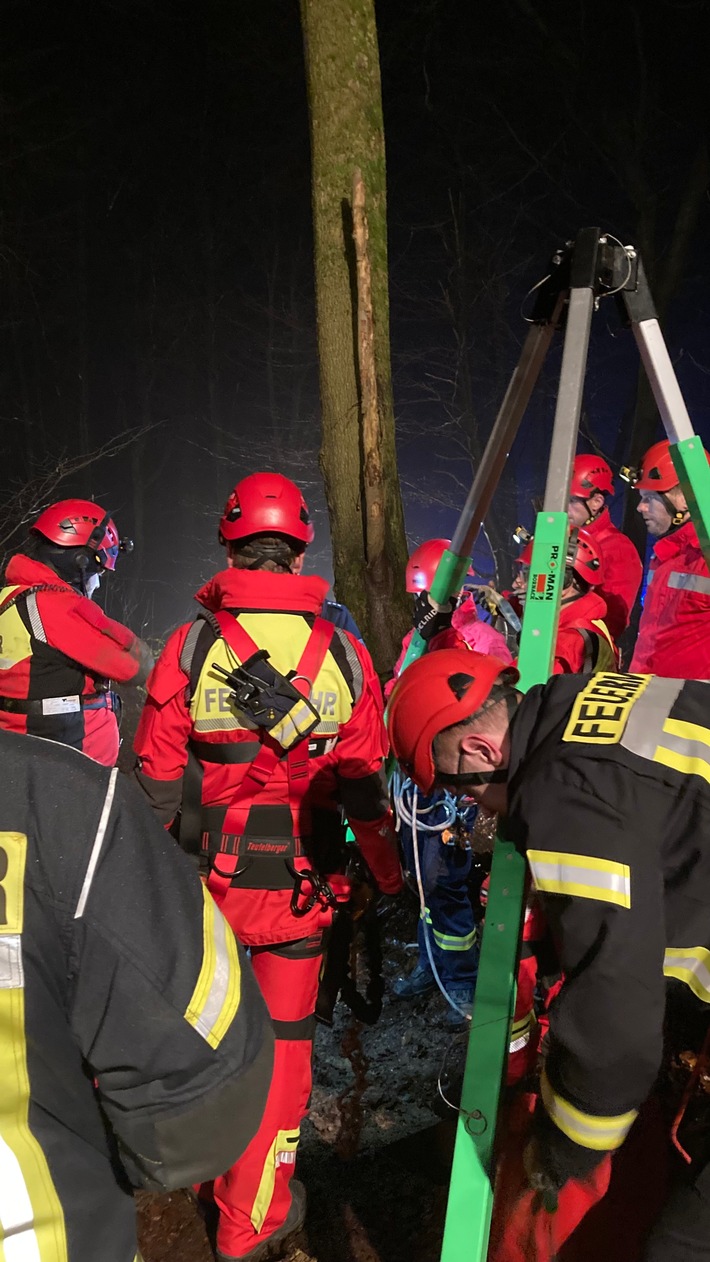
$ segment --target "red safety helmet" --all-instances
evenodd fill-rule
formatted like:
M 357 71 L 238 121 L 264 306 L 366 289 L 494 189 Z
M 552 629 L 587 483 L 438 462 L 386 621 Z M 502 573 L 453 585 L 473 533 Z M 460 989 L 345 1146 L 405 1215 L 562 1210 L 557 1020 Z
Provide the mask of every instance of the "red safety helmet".
M 635 489 L 639 491 L 654 491 L 658 493 L 666 492 L 679 484 L 679 478 L 671 457 L 669 439 L 664 439 L 651 446 L 644 455 L 634 483 Z
M 503 674 L 513 683 L 519 678 L 517 670 L 495 657 L 460 648 L 451 648 L 429 653 L 412 663 L 404 672 L 392 692 L 387 711 L 387 724 L 392 751 L 406 772 L 424 793 L 430 793 L 435 785 L 436 774 L 433 753 L 433 744 L 437 735 L 446 728 L 471 716 L 484 705 L 497 679 Z
M 445 551 L 450 547 L 451 541 L 443 538 L 437 538 L 426 541 L 417 547 L 410 557 L 405 570 L 406 591 L 410 593 L 418 593 L 422 591 L 430 591 L 437 568 Z M 467 577 L 472 578 L 476 576 L 472 567 L 468 569 Z
M 131 551 L 133 544 L 128 540 L 120 540 L 114 520 L 101 507 L 91 501 L 80 499 L 67 499 L 52 504 L 42 512 L 33 525 L 32 529 L 54 544 L 68 548 L 84 547 L 93 552 L 102 569 L 114 570 L 119 550 Z
M 604 579 L 604 567 L 602 555 L 594 539 L 584 528 L 570 532 L 566 562 L 590 587 L 602 586 Z M 532 560 L 533 540 L 530 539 L 521 555 L 517 558 L 519 563 L 529 566 Z
M 668 439 L 664 439 L 653 445 L 645 454 L 642 460 L 640 468 L 634 474 L 631 470 L 629 478 L 637 491 L 655 492 L 661 495 L 679 484 L 680 480 L 670 453 L 670 444 Z M 706 459 L 710 465 L 710 454 L 705 450 Z
M 606 461 L 595 455 L 580 454 L 575 457 L 570 490 L 570 495 L 585 500 L 596 492 L 604 494 L 613 494 L 614 489 L 612 472 Z
M 298 487 L 284 475 L 264 472 L 250 475 L 238 482 L 227 500 L 219 528 L 221 542 L 243 540 L 258 534 L 271 534 L 282 535 L 306 546 L 314 540 L 314 530 L 305 501 Z

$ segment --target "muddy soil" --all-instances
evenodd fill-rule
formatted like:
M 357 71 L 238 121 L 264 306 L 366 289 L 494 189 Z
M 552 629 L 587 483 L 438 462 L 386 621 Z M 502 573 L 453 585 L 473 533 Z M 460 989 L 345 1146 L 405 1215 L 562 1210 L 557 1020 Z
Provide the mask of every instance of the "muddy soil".
M 361 1027 L 340 1004 L 336 1010 L 334 1028 L 318 1027 L 315 1049 L 314 1082 L 310 1114 L 303 1126 L 297 1173 L 308 1189 L 308 1212 L 305 1228 L 286 1257 L 289 1262 L 438 1262 L 456 1117 L 438 1097 L 437 1080 L 445 1057 L 447 1074 L 462 1063 L 466 1038 L 444 1029 L 445 1002 L 436 995 L 411 1002 L 392 1002 L 387 996 L 382 1016 L 376 1027 Z M 144 1262 L 212 1262 L 213 1254 L 196 1203 L 188 1192 L 178 1192 L 163 1197 L 139 1194 L 140 1243 Z M 395 916 L 388 926 L 384 972 L 388 983 L 415 964 L 416 910 L 413 903 Z

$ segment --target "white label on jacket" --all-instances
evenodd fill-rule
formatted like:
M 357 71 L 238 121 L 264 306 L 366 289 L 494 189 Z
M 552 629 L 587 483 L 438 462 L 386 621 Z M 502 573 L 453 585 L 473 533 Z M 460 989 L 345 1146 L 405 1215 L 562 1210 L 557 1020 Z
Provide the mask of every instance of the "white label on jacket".
M 78 712 L 81 708 L 80 703 L 80 699 L 78 695 L 71 696 L 47 698 L 42 701 L 42 711 L 43 715 L 54 715 Z
M 24 976 L 21 939 L 19 935 L 5 935 L 0 938 L 0 990 L 9 989 L 21 989 L 24 985 Z

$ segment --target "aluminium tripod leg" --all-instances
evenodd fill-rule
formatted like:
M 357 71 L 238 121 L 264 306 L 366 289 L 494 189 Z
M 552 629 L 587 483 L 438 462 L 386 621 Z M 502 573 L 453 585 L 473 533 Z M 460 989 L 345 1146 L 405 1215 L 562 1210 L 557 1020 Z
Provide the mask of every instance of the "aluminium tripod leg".
M 531 327 L 524 344 L 520 359 L 514 371 L 455 530 L 451 545 L 441 558 L 430 590 L 431 600 L 444 605 L 462 585 L 470 565 L 471 553 L 482 524 L 487 514 L 507 458 L 543 364 L 562 308 L 564 295 L 559 295 L 550 322 Z M 426 644 L 416 631 L 410 642 L 401 670 L 422 655 Z
M 642 264 L 638 258 L 636 287 L 622 293 L 623 301 L 640 354 L 671 448 L 671 454 L 707 564 L 710 569 L 710 468 L 704 455 L 702 442 L 695 434 L 659 324 Z
M 693 428 L 661 330 L 641 259 L 630 249 L 626 251 L 630 261 L 635 260 L 635 274 L 620 295 L 665 430 L 670 442 L 675 443 L 693 436 Z

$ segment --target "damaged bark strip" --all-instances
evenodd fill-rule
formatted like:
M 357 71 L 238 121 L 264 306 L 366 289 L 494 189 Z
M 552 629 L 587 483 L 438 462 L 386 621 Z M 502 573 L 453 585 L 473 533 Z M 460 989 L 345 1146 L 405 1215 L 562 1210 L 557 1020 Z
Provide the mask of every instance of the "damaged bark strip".
M 362 424 L 365 553 L 368 567 L 375 581 L 382 576 L 386 545 L 385 534 L 385 492 L 382 453 L 382 427 L 379 413 L 375 353 L 371 268 L 368 245 L 368 230 L 365 187 L 361 172 L 359 168 L 354 171 L 352 196 L 353 236 L 355 246 L 357 295 L 357 353 L 360 389 Z

